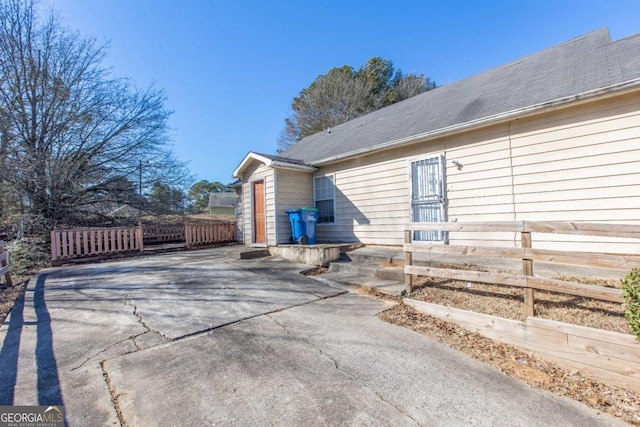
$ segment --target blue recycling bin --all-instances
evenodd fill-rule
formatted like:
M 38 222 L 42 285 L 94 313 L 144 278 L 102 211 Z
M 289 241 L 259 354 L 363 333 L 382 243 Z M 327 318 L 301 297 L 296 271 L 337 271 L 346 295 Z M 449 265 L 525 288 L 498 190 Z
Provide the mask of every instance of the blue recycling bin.
M 301 209 L 293 209 L 285 211 L 288 215 L 291 226 L 292 235 L 290 239 L 291 243 L 299 243 L 302 237 L 305 236 L 305 224 L 302 220 L 302 216 Z
M 318 221 L 319 213 L 319 209 L 312 207 L 305 207 L 300 209 L 301 213 L 301 219 L 305 226 L 305 232 L 307 239 L 307 244 L 316 244 L 316 224 Z

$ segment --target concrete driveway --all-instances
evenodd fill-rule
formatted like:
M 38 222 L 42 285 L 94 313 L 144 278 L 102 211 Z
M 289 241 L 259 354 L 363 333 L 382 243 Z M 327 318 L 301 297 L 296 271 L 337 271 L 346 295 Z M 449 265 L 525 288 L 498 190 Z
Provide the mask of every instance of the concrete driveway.
M 128 425 L 498 425 L 522 426 L 543 425 L 616 425 L 620 422 L 566 399 L 530 388 L 458 352 L 411 331 L 379 321 L 375 315 L 386 308 L 385 303 L 351 293 L 337 284 L 298 274 L 306 266 L 272 258 L 256 260 L 233 260 L 225 257 L 224 249 L 212 249 L 45 270 L 33 280 L 0 331 L 0 405 L 64 404 L 69 426 Z

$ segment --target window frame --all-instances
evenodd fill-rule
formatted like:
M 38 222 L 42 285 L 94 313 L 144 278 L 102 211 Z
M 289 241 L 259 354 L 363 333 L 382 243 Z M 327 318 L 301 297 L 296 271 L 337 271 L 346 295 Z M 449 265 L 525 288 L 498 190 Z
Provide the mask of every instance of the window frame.
M 333 220 L 332 222 L 320 222 L 321 217 L 319 212 L 317 225 L 332 225 L 336 224 L 336 187 L 335 174 L 325 174 L 323 175 L 314 176 L 313 181 L 313 191 L 314 207 L 318 208 L 317 207 L 317 201 L 327 201 L 332 200 Z M 316 191 L 317 187 L 316 183 L 318 179 L 324 179 L 322 178 L 329 179 L 332 184 L 332 198 L 318 199 L 316 197 L 317 195 Z

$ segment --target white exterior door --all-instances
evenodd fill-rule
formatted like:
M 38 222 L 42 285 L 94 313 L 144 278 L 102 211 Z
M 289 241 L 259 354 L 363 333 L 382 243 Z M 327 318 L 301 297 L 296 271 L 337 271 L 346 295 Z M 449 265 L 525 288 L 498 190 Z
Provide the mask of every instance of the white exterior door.
M 411 222 L 439 222 L 446 221 L 446 192 L 444 155 L 411 161 L 410 166 L 411 195 Z M 418 241 L 441 242 L 445 242 L 447 237 L 445 232 L 441 231 L 416 231 L 414 234 L 414 240 Z

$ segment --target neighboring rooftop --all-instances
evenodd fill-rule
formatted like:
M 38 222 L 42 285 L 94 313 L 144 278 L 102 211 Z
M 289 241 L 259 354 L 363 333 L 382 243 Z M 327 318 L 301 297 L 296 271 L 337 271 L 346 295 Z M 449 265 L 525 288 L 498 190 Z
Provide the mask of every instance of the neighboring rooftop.
M 237 196 L 235 192 L 211 192 L 209 198 L 208 208 L 215 207 L 235 207 L 237 204 Z
M 330 133 L 325 131 L 307 137 L 281 153 L 280 161 L 318 164 L 379 148 L 402 143 L 415 136 L 434 134 L 467 124 L 471 124 L 524 109 L 607 88 L 640 79 L 640 33 L 611 43 L 608 28 L 603 28 L 523 58 L 464 79 L 432 90 L 332 128 Z

